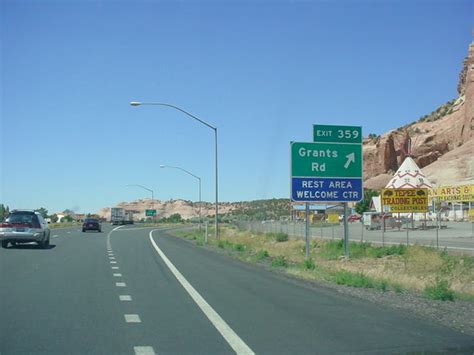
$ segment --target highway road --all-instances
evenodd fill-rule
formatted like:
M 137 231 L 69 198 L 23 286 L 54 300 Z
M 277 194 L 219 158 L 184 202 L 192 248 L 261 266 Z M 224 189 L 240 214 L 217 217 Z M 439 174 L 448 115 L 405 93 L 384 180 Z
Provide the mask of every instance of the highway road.
M 469 336 L 415 317 L 355 298 L 245 264 L 178 238 L 167 235 L 166 231 L 134 226 L 113 227 L 105 224 L 103 233 L 83 233 L 77 228 L 52 230 L 51 249 L 45 250 L 29 245 L 0 250 L 1 283 L 0 300 L 0 351 L 1 355 L 14 354 L 227 354 L 237 353 L 276 354 L 308 354 L 361 353 L 368 354 L 449 351 L 470 354 L 474 353 L 474 338 Z

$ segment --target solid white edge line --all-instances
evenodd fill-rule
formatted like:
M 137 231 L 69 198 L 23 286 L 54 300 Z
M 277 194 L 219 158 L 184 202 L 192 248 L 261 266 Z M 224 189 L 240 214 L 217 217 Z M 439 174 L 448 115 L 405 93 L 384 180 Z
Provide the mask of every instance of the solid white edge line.
M 123 226 L 119 226 L 114 228 L 107 234 L 106 241 L 106 246 L 108 251 L 112 251 L 112 249 L 110 239 L 112 233 L 120 228 L 124 227 Z
M 231 328 L 209 304 L 205 300 L 184 277 L 166 256 L 155 242 L 152 235 L 155 230 L 150 231 L 149 236 L 151 242 L 154 248 L 170 270 L 202 311 L 231 347 L 237 354 L 255 354 L 250 348 Z

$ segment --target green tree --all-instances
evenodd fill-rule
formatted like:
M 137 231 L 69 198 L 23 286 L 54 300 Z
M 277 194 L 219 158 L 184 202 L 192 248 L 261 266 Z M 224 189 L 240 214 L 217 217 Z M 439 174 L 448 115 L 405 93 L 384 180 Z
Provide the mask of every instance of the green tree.
M 362 213 L 370 210 L 370 206 L 372 199 L 372 197 L 377 196 L 379 195 L 378 191 L 367 189 L 364 193 L 364 199 L 356 204 L 355 207 L 356 212 L 360 214 L 364 214 Z
M 43 207 L 40 208 L 35 210 L 35 212 L 39 212 L 43 218 L 47 218 L 48 214 L 48 210 Z
M 61 221 L 68 222 L 73 222 L 74 220 L 71 216 L 67 215 L 61 219 Z
M 4 220 L 8 215 L 9 213 L 9 207 L 2 204 L 0 204 L 0 221 Z
M 54 215 L 50 215 L 49 218 L 51 219 L 51 223 L 57 223 L 59 218 L 58 218 L 57 214 L 52 214 Z
M 167 222 L 174 223 L 179 223 L 183 222 L 183 220 L 180 214 L 178 213 L 176 213 L 172 215 L 167 219 L 169 221 Z

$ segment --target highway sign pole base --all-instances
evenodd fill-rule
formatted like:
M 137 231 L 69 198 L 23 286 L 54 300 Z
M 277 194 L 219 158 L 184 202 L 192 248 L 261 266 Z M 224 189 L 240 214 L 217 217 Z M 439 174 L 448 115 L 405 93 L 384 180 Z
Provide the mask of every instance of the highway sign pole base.
M 344 204 L 344 247 L 345 253 L 344 253 L 346 258 L 349 258 L 349 240 L 348 221 L 348 215 L 349 213 L 348 204 L 346 201 Z
M 305 255 L 306 259 L 309 259 L 310 257 L 310 252 L 309 233 L 310 229 L 309 218 L 309 203 L 305 203 L 305 248 Z

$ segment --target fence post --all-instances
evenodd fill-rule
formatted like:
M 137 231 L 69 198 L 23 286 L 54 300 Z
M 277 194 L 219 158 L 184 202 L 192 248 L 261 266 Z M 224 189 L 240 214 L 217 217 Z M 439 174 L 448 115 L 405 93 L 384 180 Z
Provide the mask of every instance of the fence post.
M 409 228 L 407 227 L 406 239 L 407 243 L 407 248 L 409 245 Z
M 436 227 L 436 244 L 438 250 L 439 248 L 439 229 L 437 225 Z

